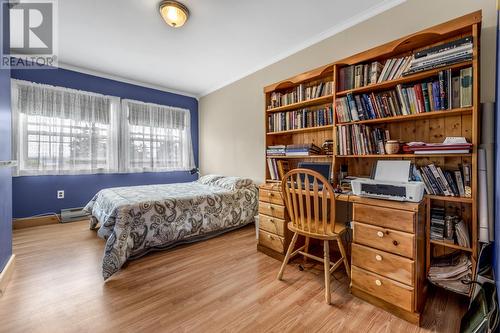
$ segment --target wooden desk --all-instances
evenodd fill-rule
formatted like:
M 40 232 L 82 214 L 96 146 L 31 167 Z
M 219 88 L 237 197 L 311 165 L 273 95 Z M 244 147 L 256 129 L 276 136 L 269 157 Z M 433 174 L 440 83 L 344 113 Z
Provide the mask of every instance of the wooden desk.
M 338 194 L 335 198 L 338 203 L 351 203 L 348 207 L 353 233 L 353 240 L 351 254 L 351 281 L 350 285 L 352 294 L 388 311 L 412 323 L 419 324 L 425 301 L 427 289 L 425 271 L 425 200 L 419 203 L 401 202 L 368 198 L 345 194 Z M 288 217 L 278 184 L 265 184 L 260 187 L 259 215 L 260 219 L 258 250 L 281 260 L 288 246 L 291 234 L 287 229 Z

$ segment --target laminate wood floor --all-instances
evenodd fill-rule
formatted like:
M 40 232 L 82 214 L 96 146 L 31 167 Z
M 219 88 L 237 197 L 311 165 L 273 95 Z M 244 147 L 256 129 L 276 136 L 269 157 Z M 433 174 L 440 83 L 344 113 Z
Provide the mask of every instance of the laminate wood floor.
M 256 251 L 254 228 L 250 226 L 207 241 L 178 247 L 172 250 L 154 253 L 132 262 L 104 284 L 101 276 L 100 267 L 104 243 L 93 231 L 88 230 L 88 222 L 78 222 L 70 224 L 43 226 L 14 231 L 15 272 L 6 292 L 0 300 L 0 332 L 271 332 L 430 332 L 457 332 L 466 301 L 443 291 L 432 292 L 426 306 L 422 329 L 410 324 L 349 294 L 346 275 L 338 271 L 332 283 L 332 306 L 327 306 L 324 301 L 323 276 L 320 266 L 308 267 L 302 273 L 293 263 L 285 269 L 284 281 L 275 280 L 281 263 Z

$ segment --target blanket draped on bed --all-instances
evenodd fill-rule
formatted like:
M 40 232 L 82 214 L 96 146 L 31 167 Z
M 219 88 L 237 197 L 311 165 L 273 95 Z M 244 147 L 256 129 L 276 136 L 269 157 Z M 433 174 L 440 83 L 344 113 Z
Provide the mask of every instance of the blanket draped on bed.
M 203 184 L 199 182 L 113 188 L 101 190 L 86 206 L 84 210 L 92 214 L 91 229 L 95 229 L 100 222 L 101 225 L 97 235 L 107 240 L 102 265 L 102 273 L 105 280 L 118 271 L 128 259 L 137 258 L 154 249 L 161 249 L 170 247 L 175 244 L 223 232 L 253 222 L 253 218 L 257 214 L 258 188 L 252 184 L 240 189 L 233 189 L 212 185 Z

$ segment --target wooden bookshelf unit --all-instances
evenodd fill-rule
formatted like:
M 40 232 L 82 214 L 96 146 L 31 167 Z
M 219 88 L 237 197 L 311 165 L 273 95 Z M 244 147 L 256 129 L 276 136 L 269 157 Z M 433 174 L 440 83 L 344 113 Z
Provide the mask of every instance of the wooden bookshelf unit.
M 480 110 L 479 87 L 479 53 L 481 22 L 481 10 L 376 47 L 341 60 L 265 87 L 265 120 L 266 146 L 312 143 L 320 147 L 325 140 L 334 140 L 334 155 L 292 156 L 266 156 L 266 160 L 286 160 L 293 169 L 301 160 L 332 162 L 334 186 L 339 184 L 338 176 L 341 169 L 346 170 L 349 176 L 369 176 L 377 159 L 410 160 L 418 168 L 432 164 L 445 170 L 456 170 L 463 165 L 470 165 L 471 195 L 467 197 L 432 195 L 428 194 L 424 196 L 425 214 L 425 263 L 418 262 L 425 271 L 426 278 L 434 257 L 457 251 L 461 251 L 471 258 L 472 266 L 472 277 L 475 278 L 475 269 L 478 253 L 478 178 L 479 114 Z M 467 37 L 472 37 L 472 58 L 406 75 L 394 75 L 392 79 L 383 80 L 370 84 L 365 81 L 347 89 L 345 83 L 346 69 L 350 70 L 362 64 L 384 63 L 393 58 L 403 59 L 423 50 L 458 40 Z M 377 128 L 390 134 L 390 138 L 405 142 L 442 143 L 446 137 L 465 137 L 472 146 L 470 153 L 416 154 L 404 152 L 393 154 L 341 154 L 339 138 L 339 130 L 348 131 L 343 127 L 355 125 Z M 367 119 L 340 122 L 338 99 L 375 94 L 390 94 L 393 89 L 395 96 L 408 87 L 426 89 L 427 84 L 428 101 L 423 112 L 409 112 L 371 117 Z M 450 244 L 430 237 L 431 207 L 443 207 L 446 213 L 459 216 L 466 224 L 470 235 L 471 247 L 464 247 L 457 244 Z M 269 116 L 278 112 L 289 112 L 305 108 L 312 109 L 321 108 L 332 105 L 334 112 L 332 124 L 323 124 L 317 127 L 293 128 L 287 130 L 271 131 L 269 120 Z M 436 81 L 441 84 L 443 75 L 448 75 L 462 84 L 462 76 L 465 71 L 472 80 L 472 96 L 468 95 L 460 98 L 460 105 L 452 104 L 449 99 L 445 107 L 429 107 L 433 85 Z M 276 93 L 284 94 L 295 89 L 300 85 L 311 85 L 330 81 L 334 82 L 331 93 L 321 96 L 284 105 L 270 106 Z M 276 184 L 278 180 L 271 180 L 271 174 L 266 162 L 266 182 Z M 472 103 L 468 103 L 468 96 L 472 97 Z M 462 104 L 462 98 L 467 101 Z M 391 306 L 385 307 L 391 311 Z

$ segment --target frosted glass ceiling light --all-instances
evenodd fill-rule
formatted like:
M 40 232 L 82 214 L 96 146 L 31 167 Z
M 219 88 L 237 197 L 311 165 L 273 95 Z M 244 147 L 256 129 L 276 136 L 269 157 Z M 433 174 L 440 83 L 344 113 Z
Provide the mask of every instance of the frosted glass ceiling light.
M 189 12 L 188 8 L 184 5 L 176 1 L 162 1 L 159 6 L 160 14 L 166 23 L 171 26 L 175 28 L 181 27 L 186 22 L 189 17 Z

